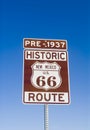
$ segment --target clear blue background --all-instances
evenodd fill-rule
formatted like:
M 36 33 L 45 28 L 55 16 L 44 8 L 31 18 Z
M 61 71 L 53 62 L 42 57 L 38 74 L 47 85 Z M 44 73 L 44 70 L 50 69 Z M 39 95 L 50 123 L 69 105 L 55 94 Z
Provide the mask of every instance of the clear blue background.
M 89 80 L 90 68 L 89 70 L 90 62 L 89 58 L 90 54 L 89 52 L 90 42 L 89 37 L 90 33 L 90 29 L 89 24 L 90 20 L 89 13 L 89 0 L 13 0 L 15 1 L 9 0 L 0 0 L 0 129 L 3 130 L 44 130 L 44 105 L 26 105 L 22 104 L 22 77 L 23 55 L 23 38 L 35 38 L 58 39 L 66 39 L 68 42 L 69 61 L 70 75 L 71 105 L 49 105 L 49 130 L 90 130 L 90 125 L 87 123 L 90 122 L 90 110 L 89 112 L 90 106 L 89 102 L 90 84 Z

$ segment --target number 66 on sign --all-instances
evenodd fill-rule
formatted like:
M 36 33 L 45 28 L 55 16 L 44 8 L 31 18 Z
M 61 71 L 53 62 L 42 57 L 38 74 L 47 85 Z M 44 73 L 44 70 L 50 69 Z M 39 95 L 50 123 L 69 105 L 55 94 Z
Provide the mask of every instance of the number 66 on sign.
M 33 66 L 32 67 L 32 73 L 31 82 L 33 85 L 35 87 L 39 89 L 43 89 L 47 91 L 51 89 L 55 89 L 59 87 L 61 83 L 62 80 L 60 74 L 60 66 L 55 62 L 51 63 L 45 62 L 35 62 Z

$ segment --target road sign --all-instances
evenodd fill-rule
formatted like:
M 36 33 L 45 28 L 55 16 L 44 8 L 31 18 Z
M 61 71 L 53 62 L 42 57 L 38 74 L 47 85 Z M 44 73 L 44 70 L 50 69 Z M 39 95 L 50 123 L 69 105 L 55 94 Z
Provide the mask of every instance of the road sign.
M 69 84 L 68 62 L 67 41 L 65 40 L 56 40 L 38 39 L 24 38 L 23 42 L 24 46 L 23 66 L 23 102 L 25 103 L 52 104 L 68 104 L 70 103 Z

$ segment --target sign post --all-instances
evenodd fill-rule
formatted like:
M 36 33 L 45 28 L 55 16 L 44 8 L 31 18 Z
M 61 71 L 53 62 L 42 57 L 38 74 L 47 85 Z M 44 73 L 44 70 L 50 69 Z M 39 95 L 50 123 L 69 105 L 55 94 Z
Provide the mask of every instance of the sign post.
M 49 117 L 48 119 L 49 116 L 48 111 L 49 113 L 48 108 L 48 104 L 45 104 L 44 107 L 44 130 L 49 130 Z
M 23 59 L 24 63 L 23 61 L 23 102 L 27 104 L 46 104 L 44 105 L 45 117 L 45 130 L 48 130 L 48 104 L 69 104 L 70 102 L 69 84 L 69 80 L 68 61 L 67 40 L 58 40 L 42 39 L 24 38 L 23 41 L 24 48 Z

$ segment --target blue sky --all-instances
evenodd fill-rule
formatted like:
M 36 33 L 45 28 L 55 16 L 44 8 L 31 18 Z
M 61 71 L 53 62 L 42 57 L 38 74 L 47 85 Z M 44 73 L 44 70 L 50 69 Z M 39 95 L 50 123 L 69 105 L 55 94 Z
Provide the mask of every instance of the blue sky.
M 89 41 L 90 43 L 89 36 L 90 32 L 89 23 L 90 20 L 89 15 L 89 1 L 87 0 L 45 0 L 14 0 L 16 1 L 8 0 L 0 0 L 0 13 L 1 11 L 0 18 L 0 26 L 1 24 L 0 31 L 0 60 L 1 58 L 0 67 L 0 130 L 44 130 L 44 105 L 26 105 L 22 104 L 22 77 L 23 55 L 23 38 L 35 38 L 58 39 L 66 39 L 68 42 L 69 61 L 70 77 L 71 104 L 67 106 L 68 105 L 49 105 L 49 126 L 50 130 L 89 130 L 90 126 L 88 123 L 90 120 L 89 116 L 90 114 L 89 94 L 90 88 L 89 75 L 90 71 L 89 67 L 90 63 L 89 56 L 90 56 L 89 49 L 90 48 Z

